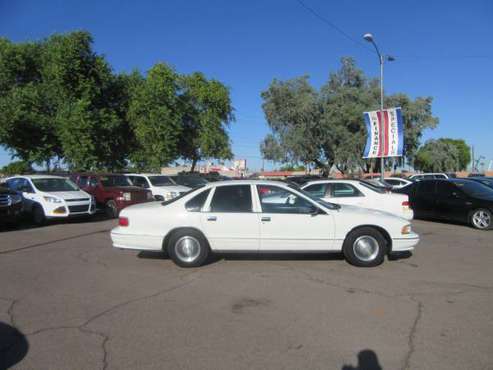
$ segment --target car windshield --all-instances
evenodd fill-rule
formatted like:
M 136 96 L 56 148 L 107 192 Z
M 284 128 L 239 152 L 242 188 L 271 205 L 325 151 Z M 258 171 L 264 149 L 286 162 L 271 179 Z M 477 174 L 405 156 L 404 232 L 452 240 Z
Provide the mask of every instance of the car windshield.
M 310 199 L 323 206 L 330 209 L 341 209 L 340 205 L 328 202 L 316 197 L 310 193 L 304 190 L 299 188 L 298 186 L 289 184 L 289 188 L 293 189 L 309 198 Z
M 384 187 L 382 185 L 382 187 L 374 185 L 366 181 L 361 181 L 358 183 L 375 192 L 382 194 L 386 193 L 386 191 Z
M 148 176 L 149 181 L 150 181 L 153 186 L 163 186 L 174 185 L 174 182 L 167 176 Z
M 472 196 L 483 197 L 489 197 L 487 198 L 493 197 L 493 189 L 492 189 L 485 185 L 478 182 L 470 181 L 466 181 L 462 182 L 458 182 L 454 184 L 458 187 L 468 195 Z
M 35 179 L 31 179 L 33 184 L 39 191 L 48 192 L 71 191 L 78 191 L 79 189 L 76 184 L 71 181 L 67 179 L 59 178 L 39 178 Z
M 101 176 L 100 179 L 101 182 L 104 187 L 109 187 L 132 186 L 132 184 L 129 179 L 128 177 L 121 175 L 112 175 L 110 176 Z

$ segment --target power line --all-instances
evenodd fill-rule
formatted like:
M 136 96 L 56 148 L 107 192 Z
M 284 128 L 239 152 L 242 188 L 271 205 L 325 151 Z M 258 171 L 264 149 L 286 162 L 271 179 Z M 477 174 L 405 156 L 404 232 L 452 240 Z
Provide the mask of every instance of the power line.
M 296 0 L 299 4 L 301 6 L 317 18 L 330 27 L 335 30 L 340 34 L 360 47 L 361 47 L 368 51 L 373 52 L 375 51 L 371 49 L 357 39 L 354 38 L 348 34 L 328 19 L 323 16 L 307 5 L 301 0 Z

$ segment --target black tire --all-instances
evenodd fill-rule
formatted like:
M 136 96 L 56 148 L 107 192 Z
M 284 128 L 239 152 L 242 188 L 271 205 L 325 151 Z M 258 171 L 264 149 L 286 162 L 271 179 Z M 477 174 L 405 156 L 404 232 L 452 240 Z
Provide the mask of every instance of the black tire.
M 108 200 L 105 204 L 105 212 L 108 218 L 113 218 L 111 219 L 117 218 L 119 213 L 117 207 L 116 202 L 113 200 Z
M 34 205 L 32 211 L 32 217 L 33 221 L 37 226 L 41 226 L 45 224 L 46 223 L 46 219 L 45 214 L 43 208 L 39 205 Z
M 167 247 L 167 251 L 169 256 L 173 261 L 176 264 L 181 267 L 199 267 L 205 263 L 210 253 L 210 249 L 207 241 L 201 233 L 192 229 L 183 229 L 174 232 L 169 239 Z
M 492 229 L 493 225 L 493 217 L 491 212 L 487 209 L 477 209 L 473 211 L 472 211 L 470 215 L 470 223 L 472 227 L 481 230 L 488 230 Z
M 388 251 L 388 248 L 386 240 L 380 231 L 372 227 L 361 227 L 349 233 L 346 238 L 343 245 L 343 253 L 346 259 L 351 264 L 360 267 L 372 267 L 380 265 L 384 260 L 384 258 Z

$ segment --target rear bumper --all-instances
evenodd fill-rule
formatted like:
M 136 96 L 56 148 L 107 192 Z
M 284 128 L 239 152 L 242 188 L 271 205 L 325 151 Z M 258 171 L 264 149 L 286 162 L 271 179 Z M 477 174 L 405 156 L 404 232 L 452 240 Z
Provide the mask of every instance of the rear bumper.
M 414 250 L 414 247 L 419 243 L 420 239 L 418 234 L 413 233 L 408 236 L 409 237 L 401 238 L 393 238 L 392 241 L 392 252 L 397 252 L 410 251 Z
M 124 249 L 139 250 L 145 250 L 162 251 L 163 237 L 161 236 L 146 235 L 134 234 L 123 232 L 121 227 L 115 227 L 111 232 L 111 237 L 114 248 Z

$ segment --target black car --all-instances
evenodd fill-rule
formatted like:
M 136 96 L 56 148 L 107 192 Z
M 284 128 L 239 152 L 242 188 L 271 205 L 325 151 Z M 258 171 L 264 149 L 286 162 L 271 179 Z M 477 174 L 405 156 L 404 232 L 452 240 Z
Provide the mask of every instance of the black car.
M 491 229 L 493 225 L 493 189 L 490 188 L 476 181 L 472 181 L 469 179 L 457 179 L 444 180 L 440 179 L 430 180 L 423 180 L 405 187 L 400 191 L 409 195 L 410 205 L 414 212 L 415 218 L 424 218 L 437 219 L 467 223 L 478 229 Z
M 22 195 L 16 192 L 9 189 L 1 184 L 0 185 L 0 226 L 9 225 L 15 224 L 21 216 L 22 212 L 23 199 Z

